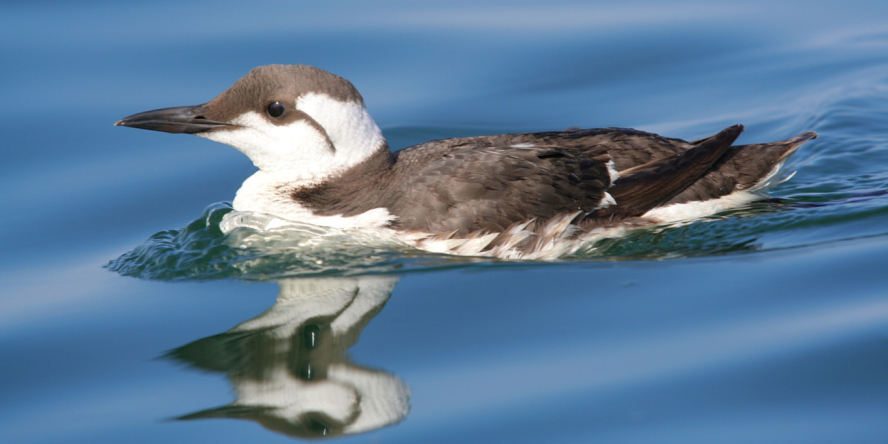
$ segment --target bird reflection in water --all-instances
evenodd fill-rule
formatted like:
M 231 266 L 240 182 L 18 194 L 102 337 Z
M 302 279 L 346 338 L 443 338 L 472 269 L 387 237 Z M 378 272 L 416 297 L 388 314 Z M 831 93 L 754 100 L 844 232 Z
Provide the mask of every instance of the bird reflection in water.
M 399 278 L 388 276 L 363 276 L 355 278 L 286 279 L 279 281 L 280 292 L 275 304 L 259 316 L 244 322 L 224 333 L 198 340 L 169 352 L 167 357 L 203 370 L 226 373 L 238 399 L 230 404 L 185 415 L 176 419 L 231 418 L 252 420 L 271 430 L 295 437 L 310 438 L 329 437 L 367 432 L 401 421 L 408 414 L 410 392 L 405 383 L 392 374 L 359 366 L 349 362 L 345 352 L 357 342 L 361 331 L 385 305 Z

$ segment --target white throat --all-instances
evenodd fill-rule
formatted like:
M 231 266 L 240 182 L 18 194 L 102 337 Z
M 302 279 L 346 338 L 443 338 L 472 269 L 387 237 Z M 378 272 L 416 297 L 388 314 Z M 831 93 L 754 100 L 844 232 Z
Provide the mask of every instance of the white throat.
M 234 129 L 213 131 L 198 134 L 209 139 L 230 145 L 247 155 L 260 170 L 247 179 L 238 191 L 233 203 L 235 210 L 272 214 L 284 219 L 342 228 L 383 226 L 393 219 L 385 209 L 375 209 L 351 218 L 315 216 L 312 211 L 295 203 L 290 194 L 297 188 L 318 183 L 358 165 L 381 149 L 387 149 L 381 131 L 361 103 L 337 101 L 326 94 L 309 93 L 299 97 L 295 108 L 310 117 L 316 125 L 302 118 L 287 125 L 276 125 L 255 111 L 246 112 L 229 122 L 239 126 Z M 325 130 L 320 132 L 317 125 Z
M 211 131 L 197 135 L 230 145 L 247 155 L 262 172 L 280 182 L 297 185 L 316 183 L 357 165 L 385 146 L 385 141 L 379 128 L 362 104 L 337 100 L 325 94 L 311 93 L 298 97 L 295 108 L 303 112 L 325 131 L 319 131 L 317 127 L 305 119 L 299 119 L 287 125 L 275 125 L 264 116 L 255 111 L 249 111 L 228 122 L 238 126 L 234 129 Z

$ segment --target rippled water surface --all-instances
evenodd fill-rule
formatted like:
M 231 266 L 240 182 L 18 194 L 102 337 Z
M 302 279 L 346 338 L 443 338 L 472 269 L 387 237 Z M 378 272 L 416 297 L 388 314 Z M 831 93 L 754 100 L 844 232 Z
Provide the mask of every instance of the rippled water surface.
M 0 5 L 0 118 L 0 195 L 6 211 L 0 221 L 0 443 L 278 442 L 331 437 L 360 442 L 888 443 L 888 3 L 883 1 L 641 2 L 275 2 L 114 3 L 9 2 Z M 243 228 L 224 236 L 219 227 L 236 190 L 255 168 L 236 150 L 198 138 L 116 128 L 112 122 L 137 111 L 207 102 L 256 65 L 305 62 L 351 79 L 394 149 L 438 138 L 584 127 L 628 126 L 692 141 L 739 122 L 747 126 L 738 143 L 782 140 L 808 130 L 819 132 L 784 167 L 796 176 L 770 190 L 771 199 L 698 221 L 630 232 L 553 263 L 511 262 L 427 254 L 400 245 L 300 225 L 297 233 L 269 235 Z

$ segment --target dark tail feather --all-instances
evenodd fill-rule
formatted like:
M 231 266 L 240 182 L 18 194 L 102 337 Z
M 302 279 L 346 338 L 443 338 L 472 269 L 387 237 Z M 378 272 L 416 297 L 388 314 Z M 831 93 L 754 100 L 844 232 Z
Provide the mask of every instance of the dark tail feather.
M 620 177 L 607 192 L 615 199 L 616 204 L 600 210 L 596 213 L 597 217 L 623 218 L 640 216 L 650 210 L 668 201 L 692 184 L 704 174 L 730 149 L 732 144 L 743 130 L 743 125 L 735 125 L 724 130 L 714 136 L 701 140 L 699 144 L 681 153 L 620 172 Z
M 790 156 L 796 152 L 805 142 L 817 138 L 817 134 L 813 132 L 806 132 L 787 140 L 769 143 L 745 145 L 733 147 L 737 152 L 728 154 L 730 160 L 721 168 L 729 171 L 736 179 L 736 189 L 755 191 L 764 189 L 781 181 L 779 171 Z
M 787 157 L 794 153 L 801 145 L 810 140 L 818 138 L 817 132 L 806 132 L 787 140 L 780 143 L 786 146 L 787 148 L 780 157 L 782 159 Z
M 776 149 L 779 155 L 768 174 L 756 182 L 750 189 L 752 191 L 758 191 L 763 190 L 775 184 L 782 182 L 791 178 L 794 172 L 783 178 L 780 177 L 780 170 L 791 155 L 795 153 L 799 147 L 809 140 L 818 138 L 816 132 L 806 132 L 788 140 L 778 143 Z

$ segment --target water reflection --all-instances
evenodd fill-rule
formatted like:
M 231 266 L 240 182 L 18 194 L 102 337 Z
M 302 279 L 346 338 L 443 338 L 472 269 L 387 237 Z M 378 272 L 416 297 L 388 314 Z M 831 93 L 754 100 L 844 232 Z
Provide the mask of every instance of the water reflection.
M 315 438 L 354 434 L 374 430 L 400 421 L 408 414 L 410 391 L 406 384 L 392 374 L 350 363 L 345 351 L 357 342 L 362 330 L 387 302 L 399 278 L 388 276 L 363 276 L 355 278 L 284 279 L 279 281 L 280 291 L 276 303 L 262 314 L 238 325 L 224 333 L 198 340 L 169 352 L 167 357 L 203 370 L 226 373 L 237 399 L 230 404 L 185 415 L 177 419 L 230 418 L 253 420 L 268 429 L 294 437 Z

